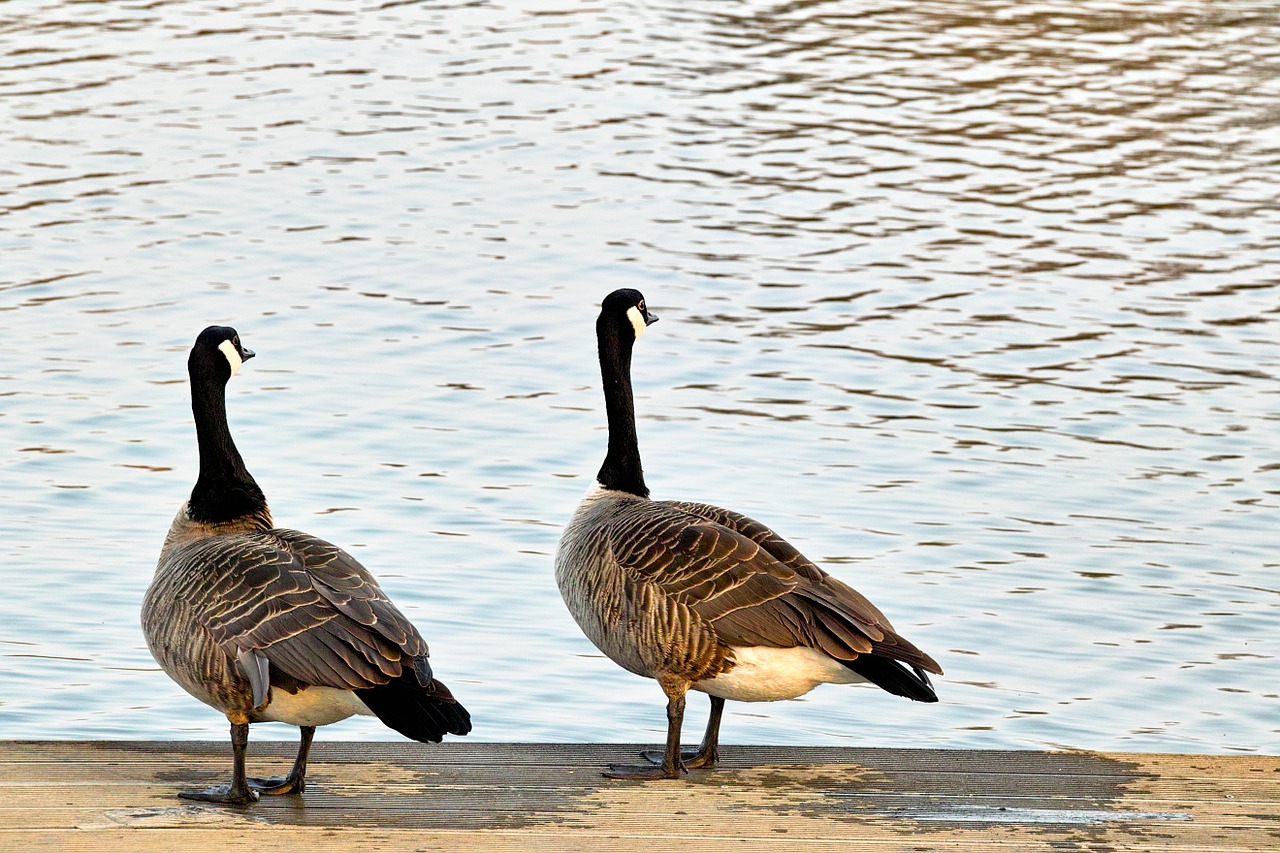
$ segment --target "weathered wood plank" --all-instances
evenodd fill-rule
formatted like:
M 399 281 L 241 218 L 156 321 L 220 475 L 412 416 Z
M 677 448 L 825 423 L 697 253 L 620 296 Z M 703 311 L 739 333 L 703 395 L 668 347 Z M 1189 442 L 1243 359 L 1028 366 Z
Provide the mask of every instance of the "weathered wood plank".
M 1216 756 L 726 746 L 724 770 L 691 773 L 686 780 L 643 784 L 603 779 L 599 771 L 610 761 L 633 761 L 637 745 L 317 743 L 305 798 L 268 798 L 244 810 L 178 800 L 176 790 L 224 781 L 230 773 L 226 743 L 0 742 L 0 850 L 172 851 L 225 849 L 251 843 L 255 850 L 565 850 L 612 850 L 643 843 L 646 853 L 681 849 L 708 841 L 737 850 L 777 850 L 780 842 L 798 850 L 922 850 L 995 851 L 1105 848 L 1141 851 L 1251 851 L 1280 849 L 1280 757 Z M 253 773 L 283 772 L 292 758 L 293 743 L 252 743 L 250 760 Z

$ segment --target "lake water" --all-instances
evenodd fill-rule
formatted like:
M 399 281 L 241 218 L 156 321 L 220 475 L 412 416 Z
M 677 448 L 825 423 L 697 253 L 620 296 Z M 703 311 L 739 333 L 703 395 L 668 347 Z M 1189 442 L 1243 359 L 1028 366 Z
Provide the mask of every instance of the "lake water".
M 385 2 L 254 0 L 92 3 L 14 0 L 0 13 L 0 738 L 225 738 L 226 720 L 183 694 L 150 660 L 136 618 L 163 535 L 197 473 L 184 359 L 205 324 L 233 324 L 258 355 L 229 387 L 230 424 L 280 523 L 326 537 L 356 553 L 430 640 L 435 669 L 473 713 L 477 740 L 660 742 L 665 725 L 661 690 L 596 654 L 561 604 L 551 570 L 559 530 L 592 480 L 606 443 L 592 328 L 600 298 L 620 285 L 641 288 L 661 320 L 636 348 L 640 440 L 654 496 L 720 502 L 763 520 L 875 602 L 946 670 L 931 707 L 863 688 L 823 686 L 799 702 L 728 706 L 725 742 L 1226 752 L 1280 752 L 1280 558 L 1276 537 L 1280 489 L 1280 13 L 1273 4 L 1124 0 L 1032 2 Z M 330 726 L 322 739 L 395 739 L 375 719 Z M 699 736 L 706 700 L 693 698 L 686 739 Z M 294 737 L 276 725 L 253 737 Z

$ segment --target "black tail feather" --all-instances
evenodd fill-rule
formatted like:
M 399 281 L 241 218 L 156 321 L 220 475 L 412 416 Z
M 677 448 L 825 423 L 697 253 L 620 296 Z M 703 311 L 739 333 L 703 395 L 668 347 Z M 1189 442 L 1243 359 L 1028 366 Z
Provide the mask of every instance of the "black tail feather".
M 937 702 L 938 698 L 925 671 L 915 666 L 908 667 L 897 661 L 881 656 L 864 654 L 851 661 L 846 661 L 845 665 L 867 680 L 890 693 L 922 702 Z
M 421 686 L 413 670 L 406 670 L 402 675 L 386 684 L 371 688 L 354 690 L 356 694 L 384 724 L 411 739 L 426 742 L 440 742 L 445 734 L 464 735 L 471 731 L 471 720 L 468 711 L 456 701 L 449 690 L 442 682 L 432 679 L 426 687 Z

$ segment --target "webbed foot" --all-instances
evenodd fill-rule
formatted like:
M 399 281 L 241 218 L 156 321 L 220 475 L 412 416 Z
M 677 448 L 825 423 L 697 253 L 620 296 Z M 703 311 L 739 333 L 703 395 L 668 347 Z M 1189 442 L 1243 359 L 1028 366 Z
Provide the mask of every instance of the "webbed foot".
M 247 779 L 247 785 L 257 793 L 265 795 L 301 795 L 305 787 L 304 781 L 291 773 L 288 777 L 277 776 L 264 778 L 258 777 L 251 777 Z
M 639 765 L 610 764 L 603 774 L 606 778 L 643 781 L 658 779 L 674 779 L 681 778 L 684 768 L 680 767 L 672 769 L 665 768 L 660 760 L 657 764 Z
M 249 787 L 239 790 L 229 784 L 224 784 L 210 787 L 202 790 L 181 791 L 177 794 L 180 798 L 204 802 L 244 806 L 256 802 L 259 798 L 258 792 Z
M 700 749 L 681 749 L 681 759 L 683 766 L 687 769 L 709 769 L 715 766 L 718 757 L 714 753 L 708 754 Z M 662 765 L 665 758 L 664 750 L 644 750 L 640 754 L 645 760 L 655 765 Z

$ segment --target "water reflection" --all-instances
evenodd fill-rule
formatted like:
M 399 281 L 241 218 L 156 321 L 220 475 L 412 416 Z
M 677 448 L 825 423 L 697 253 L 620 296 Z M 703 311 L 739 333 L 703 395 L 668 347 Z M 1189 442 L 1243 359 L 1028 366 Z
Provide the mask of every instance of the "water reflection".
M 1253 3 L 869 2 L 618 4 L 567 8 L 538 2 L 322 4 L 176 2 L 138 6 L 47 1 L 0 7 L 0 150 L 4 150 L 0 292 L 0 551 L 7 591 L 0 615 L 0 737 L 202 737 L 223 728 L 153 670 L 135 623 L 162 531 L 190 485 L 194 463 L 182 361 L 196 331 L 211 322 L 233 322 L 259 354 L 229 400 L 233 427 L 280 520 L 351 547 L 425 631 L 485 739 L 655 739 L 652 689 L 594 655 L 562 609 L 549 570 L 558 530 L 598 465 L 603 435 L 591 326 L 595 303 L 613 286 L 639 286 L 664 319 L 635 356 L 642 436 L 655 495 L 721 501 L 764 519 L 873 598 L 947 668 L 942 707 L 924 709 L 832 687 L 797 703 L 733 709 L 726 740 L 1205 750 L 1275 750 L 1275 590 L 1269 518 L 1274 509 L 1275 287 L 1278 13 Z M 383 737 L 352 722 L 342 736 Z

